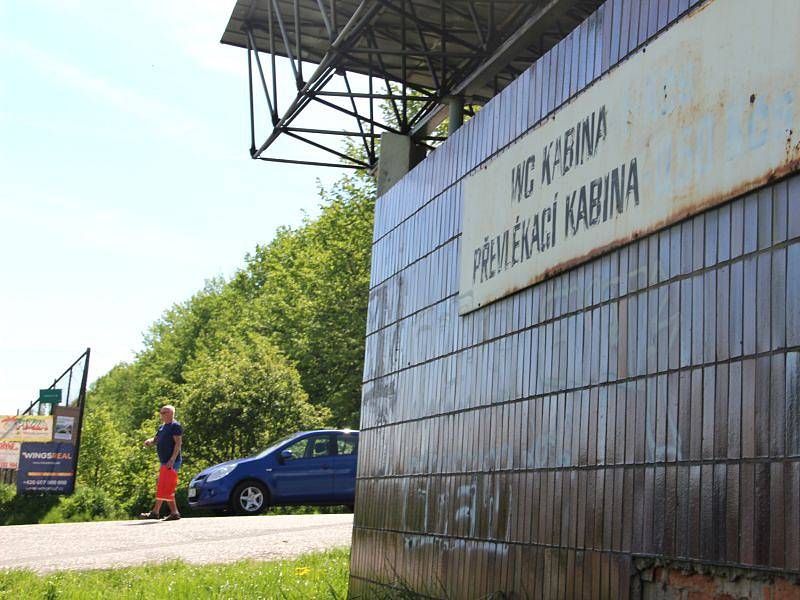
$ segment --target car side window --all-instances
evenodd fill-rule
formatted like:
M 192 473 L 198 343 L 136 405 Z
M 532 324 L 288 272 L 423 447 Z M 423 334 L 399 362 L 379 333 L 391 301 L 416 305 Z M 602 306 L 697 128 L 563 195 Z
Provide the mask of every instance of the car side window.
M 292 460 L 305 457 L 309 441 L 309 438 L 304 439 L 300 440 L 289 446 L 284 449 L 291 451 L 292 455 Z
M 354 435 L 337 434 L 337 449 L 338 455 L 357 455 L 358 437 Z
M 320 436 L 309 438 L 309 448 L 307 452 L 307 457 L 314 458 L 326 457 L 330 455 L 330 441 L 329 436 Z

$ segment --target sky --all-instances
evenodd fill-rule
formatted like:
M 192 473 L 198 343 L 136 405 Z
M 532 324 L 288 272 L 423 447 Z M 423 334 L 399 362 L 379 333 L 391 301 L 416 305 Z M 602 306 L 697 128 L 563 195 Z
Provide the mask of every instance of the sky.
M 23 2 L 0 2 L 0 285 L 0 415 L 23 409 L 87 347 L 91 347 L 90 382 L 121 361 L 130 361 L 142 347 L 142 334 L 170 305 L 187 299 L 211 277 L 232 275 L 255 245 L 268 242 L 279 225 L 299 225 L 304 212 L 316 214 L 318 181 L 327 186 L 343 174 L 340 170 L 274 164 L 250 160 L 246 51 L 219 44 L 234 0 L 186 0 L 119 2 L 84 0 L 27 0 Z

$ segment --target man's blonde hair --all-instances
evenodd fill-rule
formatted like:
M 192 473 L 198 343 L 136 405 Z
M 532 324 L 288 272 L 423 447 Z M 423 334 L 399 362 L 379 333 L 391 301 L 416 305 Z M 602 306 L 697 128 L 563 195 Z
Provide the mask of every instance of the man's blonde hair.
M 176 410 L 174 406 L 169 404 L 168 405 L 164 405 L 162 408 L 162 410 L 166 409 L 170 410 L 173 416 L 174 417 L 176 413 Z

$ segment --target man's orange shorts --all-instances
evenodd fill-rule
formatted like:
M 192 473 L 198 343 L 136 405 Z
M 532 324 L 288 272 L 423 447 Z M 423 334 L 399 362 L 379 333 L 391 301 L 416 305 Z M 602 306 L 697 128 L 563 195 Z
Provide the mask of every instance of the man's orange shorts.
M 160 469 L 157 485 L 156 500 L 173 501 L 175 498 L 175 493 L 178 481 L 178 473 L 176 470 L 168 468 L 166 465 L 162 465 Z

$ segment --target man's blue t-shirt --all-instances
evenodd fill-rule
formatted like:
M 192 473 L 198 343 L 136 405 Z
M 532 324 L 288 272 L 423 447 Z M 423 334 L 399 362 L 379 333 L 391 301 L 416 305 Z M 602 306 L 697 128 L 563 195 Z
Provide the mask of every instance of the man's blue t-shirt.
M 166 464 L 170 459 L 175 447 L 175 442 L 173 436 L 178 436 L 183 434 L 183 429 L 179 422 L 173 421 L 170 423 L 159 425 L 156 435 L 157 452 L 161 465 Z M 181 452 L 179 451 L 173 467 L 177 470 L 182 460 Z

